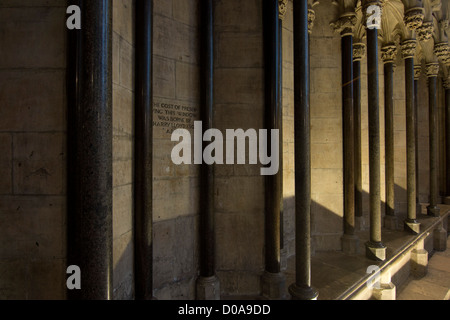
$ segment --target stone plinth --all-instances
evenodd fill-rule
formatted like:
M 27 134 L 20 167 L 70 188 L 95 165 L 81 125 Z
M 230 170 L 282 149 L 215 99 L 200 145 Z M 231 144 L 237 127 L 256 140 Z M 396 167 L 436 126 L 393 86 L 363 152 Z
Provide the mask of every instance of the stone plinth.
M 286 279 L 283 273 L 271 273 L 266 271 L 263 275 L 261 279 L 262 287 L 262 295 L 266 298 L 273 300 L 285 299 L 286 287 Z
M 196 294 L 197 300 L 220 300 L 220 284 L 219 279 L 215 276 L 211 276 L 213 277 L 200 277 L 197 279 L 196 290 Z

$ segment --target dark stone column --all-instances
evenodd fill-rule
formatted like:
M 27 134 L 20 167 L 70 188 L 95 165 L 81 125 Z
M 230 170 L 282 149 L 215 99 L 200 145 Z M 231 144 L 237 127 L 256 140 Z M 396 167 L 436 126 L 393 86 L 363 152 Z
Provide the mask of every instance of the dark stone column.
M 197 280 L 196 293 L 197 300 L 220 300 L 220 284 L 215 272 L 215 227 L 214 204 L 214 166 L 203 163 L 201 167 L 200 228 L 200 276 Z M 201 2 L 201 26 L 200 30 L 201 62 L 201 116 L 204 132 L 215 127 L 213 125 L 214 83 L 213 79 L 214 71 L 214 29 L 213 0 L 206 0 Z
M 415 141 L 416 137 L 415 132 L 415 124 L 416 126 L 415 115 L 414 76 L 414 56 L 416 48 L 416 40 L 407 40 L 402 43 L 402 52 L 405 63 L 405 84 L 406 106 L 406 120 L 407 142 L 407 217 L 404 223 L 404 229 L 409 232 L 416 234 L 420 232 L 420 225 L 416 219 L 416 210 L 417 206 L 416 201 L 416 145 Z
M 153 0 L 137 0 L 135 5 L 136 19 L 136 29 L 135 95 L 135 146 L 134 197 L 135 217 L 134 221 L 135 227 L 135 299 L 140 300 L 148 300 L 153 298 L 153 268 L 152 211 L 152 194 L 153 176 L 152 169 L 153 139 L 152 72 L 152 13 Z
M 265 196 L 266 200 L 265 215 L 265 272 L 262 278 L 262 295 L 270 299 L 281 299 L 285 295 L 286 289 L 286 283 L 284 275 L 281 272 L 281 215 L 283 198 L 282 179 L 282 170 L 280 170 L 274 175 L 265 176 Z M 278 0 L 268 0 L 263 2 L 264 26 L 265 82 L 265 126 L 269 133 L 274 129 L 279 130 L 279 137 L 281 137 L 282 121 L 281 88 L 281 40 L 280 36 L 281 30 L 280 12 L 279 8 L 280 4 Z M 279 163 L 282 164 L 282 149 L 279 147 Z M 268 140 L 268 150 L 271 150 L 271 137 Z M 281 139 L 277 143 L 282 146 Z
M 414 65 L 414 102 L 415 124 L 415 147 L 416 177 L 416 214 L 420 214 L 422 212 L 422 208 L 420 203 L 419 194 L 419 146 L 418 123 L 418 98 L 419 80 L 421 72 L 421 65 Z
M 392 44 L 384 46 L 381 50 L 382 52 L 382 59 L 384 63 L 385 108 L 385 193 L 386 195 L 384 224 L 387 229 L 392 230 L 396 230 L 398 225 L 398 220 L 395 214 L 395 196 L 394 189 L 395 187 L 394 174 L 394 102 L 393 98 L 394 92 L 394 81 L 393 76 L 395 67 L 394 62 L 397 52 L 396 45 Z
M 360 230 L 364 229 L 364 224 L 362 204 L 362 196 L 363 192 L 362 185 L 362 170 L 361 147 L 361 60 L 365 54 L 365 45 L 361 43 L 355 43 L 353 46 L 353 74 L 354 118 L 354 160 L 355 174 L 354 178 L 355 182 L 355 220 L 356 228 Z
M 446 146 L 446 194 L 445 203 L 450 205 L 450 79 L 448 78 L 444 80 L 445 98 L 445 114 L 446 118 L 445 123 L 445 132 L 446 138 L 445 136 Z
M 82 30 L 69 32 L 68 83 L 68 156 L 69 160 L 68 178 L 68 265 L 79 265 L 81 272 L 81 290 L 68 291 L 69 299 L 98 300 L 111 299 L 113 294 L 112 227 L 112 0 L 102 0 L 100 1 L 77 1 L 73 3 L 81 6 L 82 22 Z
M 428 79 L 429 89 L 429 145 L 430 167 L 430 203 L 427 209 L 427 214 L 431 216 L 440 216 L 440 208 L 437 206 L 439 193 L 438 182 L 438 125 L 437 118 L 438 114 L 437 107 L 437 78 L 439 70 L 439 63 L 431 63 L 426 66 L 426 72 Z
M 294 119 L 295 141 L 295 214 L 296 217 L 295 222 L 296 281 L 289 287 L 289 292 L 294 300 L 310 300 L 317 299 L 318 293 L 315 289 L 311 287 L 311 210 L 311 181 L 310 136 L 310 105 L 309 96 L 310 92 L 309 73 L 309 47 L 308 24 L 308 13 L 311 18 L 313 14 L 308 12 L 308 6 L 307 1 L 293 1 L 294 25 L 294 104 L 295 112 Z
M 342 251 L 353 254 L 358 252 L 359 246 L 359 242 L 358 238 L 355 234 L 355 180 L 354 176 L 355 172 L 354 163 L 354 117 L 353 84 L 353 30 L 357 19 L 355 12 L 346 12 L 331 26 L 334 26 L 336 31 L 340 32 L 341 38 L 341 54 L 342 76 L 342 89 L 343 149 L 344 197 L 344 233 L 342 239 Z
M 379 102 L 379 86 L 378 63 L 378 30 L 375 28 L 366 30 L 367 38 L 367 57 L 368 79 L 368 109 L 369 131 L 369 173 L 370 195 L 370 239 L 366 244 L 366 256 L 371 259 L 378 260 L 385 260 L 386 256 L 386 248 L 381 241 L 381 220 L 380 171 L 380 135 Z M 379 5 L 379 2 L 368 2 L 368 4 L 375 5 Z

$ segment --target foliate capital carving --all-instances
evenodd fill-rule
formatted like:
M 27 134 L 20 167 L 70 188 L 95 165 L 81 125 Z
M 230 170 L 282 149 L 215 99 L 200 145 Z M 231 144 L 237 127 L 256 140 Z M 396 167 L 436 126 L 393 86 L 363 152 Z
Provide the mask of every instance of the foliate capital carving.
M 430 63 L 426 65 L 425 69 L 427 77 L 437 77 L 439 72 L 439 64 L 437 63 Z
M 284 20 L 285 15 L 287 11 L 287 0 L 278 0 L 279 12 L 279 18 L 280 20 Z
M 416 44 L 417 46 L 416 40 L 407 40 L 401 43 L 401 50 L 403 58 L 403 59 L 414 58 L 414 57 L 416 50 Z
M 427 41 L 431 39 L 433 34 L 434 29 L 433 24 L 432 22 L 423 22 L 422 25 L 416 28 L 416 32 L 417 36 L 420 41 Z
M 415 65 L 414 68 L 414 80 L 419 80 L 421 73 L 422 68 L 421 65 Z
M 341 36 L 352 35 L 353 35 L 354 29 L 357 22 L 357 18 L 356 13 L 349 13 L 341 16 L 337 21 L 330 23 L 330 25 L 334 30 L 336 32 L 341 34 Z
M 419 27 L 423 24 L 424 16 L 424 8 L 420 7 L 414 7 L 407 10 L 404 15 L 404 22 L 408 29 L 413 30 L 417 29 Z
M 438 59 L 444 63 L 446 63 L 450 58 L 450 48 L 448 43 L 446 42 L 442 42 L 440 43 L 436 43 L 434 47 L 434 52 Z
M 381 48 L 381 57 L 384 63 L 393 63 L 396 57 L 397 53 L 397 47 L 394 45 L 388 45 Z
M 353 44 L 353 61 L 360 61 L 365 56 L 366 52 L 366 47 L 364 43 L 357 43 Z
M 308 9 L 308 13 L 307 17 L 308 23 L 308 31 L 310 35 L 314 26 L 315 18 L 316 18 L 315 11 L 312 9 Z
M 446 90 L 450 90 L 450 76 L 448 76 L 444 78 L 443 81 L 443 85 Z

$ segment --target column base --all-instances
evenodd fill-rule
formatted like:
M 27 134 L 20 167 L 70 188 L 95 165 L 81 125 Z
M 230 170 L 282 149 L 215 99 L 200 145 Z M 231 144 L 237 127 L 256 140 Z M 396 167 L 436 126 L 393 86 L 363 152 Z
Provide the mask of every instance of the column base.
M 349 254 L 358 254 L 360 250 L 359 249 L 359 238 L 355 235 L 348 235 L 344 234 L 341 239 L 343 252 Z
M 422 206 L 418 201 L 416 204 L 416 214 L 422 214 Z
M 359 231 L 365 230 L 365 221 L 364 217 L 360 216 L 356 216 L 355 219 L 355 229 Z
M 366 249 L 366 257 L 372 260 L 379 261 L 384 261 L 386 258 L 386 247 L 381 243 L 374 243 L 369 241 L 365 243 Z
M 410 219 L 406 219 L 404 222 L 404 230 L 410 233 L 415 234 L 419 234 L 420 232 L 420 223 L 415 220 Z
M 447 247 L 447 232 L 442 226 L 438 229 L 434 230 L 433 235 L 433 237 L 434 249 L 438 251 L 446 251 Z
M 444 199 L 444 204 L 449 205 L 450 205 L 450 196 L 446 196 Z
M 216 276 L 208 277 L 201 277 L 201 276 L 197 279 L 196 288 L 196 299 L 199 300 L 220 300 L 220 284 L 219 280 Z
M 266 298 L 272 300 L 280 300 L 285 298 L 286 292 L 286 279 L 284 274 L 280 272 L 278 273 L 272 273 L 265 271 L 261 278 L 262 288 L 262 295 Z
M 289 292 L 291 295 L 291 299 L 294 300 L 317 300 L 319 294 L 317 290 L 312 287 L 306 286 L 299 286 L 295 283 L 289 287 Z
M 377 288 L 373 288 L 373 294 L 372 292 L 373 297 L 377 300 L 396 300 L 396 286 L 391 282 L 386 284 L 382 284 Z
M 440 208 L 437 206 L 427 206 L 427 215 L 434 217 L 439 217 L 440 215 Z
M 427 273 L 428 269 L 428 253 L 429 252 L 424 249 L 415 249 L 411 251 L 411 259 L 410 263 L 411 267 L 411 275 L 416 278 L 420 278 L 424 277 Z
M 389 230 L 397 230 L 398 228 L 398 218 L 395 216 L 389 215 L 385 215 L 384 220 L 384 227 Z

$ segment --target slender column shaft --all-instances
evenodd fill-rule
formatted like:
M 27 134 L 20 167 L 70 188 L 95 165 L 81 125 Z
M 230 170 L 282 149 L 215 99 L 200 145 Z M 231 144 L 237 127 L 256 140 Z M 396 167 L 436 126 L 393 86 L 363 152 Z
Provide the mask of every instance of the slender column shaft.
M 289 291 L 293 299 L 317 299 L 318 293 L 311 286 L 311 236 L 310 229 L 311 219 L 310 215 L 311 199 L 311 170 L 310 147 L 310 101 L 309 92 L 310 88 L 309 77 L 309 46 L 308 23 L 308 6 L 307 1 L 294 1 L 293 5 L 294 19 L 294 106 L 295 110 L 294 119 L 295 141 L 295 205 L 296 267 L 296 279 L 294 284 L 290 286 Z
M 420 206 L 419 193 L 419 141 L 418 136 L 419 138 L 418 131 L 418 90 L 419 82 L 418 77 L 414 77 L 414 112 L 415 122 L 414 126 L 415 130 L 415 168 L 416 176 L 415 174 L 416 180 L 416 206 L 419 210 Z M 416 214 L 421 212 L 416 210 Z
M 446 162 L 446 191 L 447 197 L 450 201 L 450 88 L 445 88 L 445 102 L 446 124 L 445 126 L 446 130 Z
M 265 94 L 266 113 L 265 117 L 266 127 L 269 131 L 276 129 L 280 130 L 282 117 L 280 99 L 280 74 L 279 70 L 280 52 L 280 41 L 279 36 L 280 26 L 278 4 L 278 0 L 269 0 L 264 1 L 265 53 Z M 265 225 L 265 270 L 271 273 L 276 273 L 280 272 L 281 247 L 280 244 L 280 217 L 282 196 L 281 173 L 279 170 L 277 174 L 266 176 L 265 186 L 266 200 Z M 271 139 L 268 139 L 268 148 L 270 151 Z M 282 163 L 280 152 L 280 163 Z
M 369 170 L 370 198 L 370 242 L 374 244 L 381 243 L 381 228 L 380 185 L 380 141 L 379 98 L 378 54 L 378 33 L 377 29 L 367 29 L 367 55 L 368 77 L 368 99 L 369 133 Z
M 215 275 L 215 246 L 214 201 L 214 167 L 203 163 L 201 170 L 201 205 L 200 228 L 200 275 L 203 277 L 211 277 Z M 213 39 L 214 32 L 213 25 L 213 0 L 202 1 L 202 21 L 203 23 L 201 37 L 201 45 L 202 65 L 201 92 L 202 96 L 201 105 L 201 116 L 203 123 L 203 129 L 206 130 L 213 128 L 213 94 L 214 86 L 213 77 L 214 59 L 213 48 L 214 44 Z
M 395 216 L 394 179 L 394 122 L 393 99 L 393 74 L 394 66 L 393 62 L 388 62 L 384 64 L 384 74 L 385 96 L 385 166 L 386 200 L 385 205 L 386 215 L 391 216 Z
M 410 223 L 414 223 L 416 219 L 416 159 L 415 126 L 416 120 L 415 122 L 414 81 L 414 58 L 405 58 L 405 83 L 406 105 L 406 117 L 407 163 L 407 221 Z
M 135 296 L 137 300 L 151 299 L 153 287 L 153 262 L 152 219 L 152 185 L 153 177 L 152 170 L 153 136 L 152 77 L 152 0 L 136 0 L 136 36 L 135 91 L 136 95 L 135 110 L 135 187 L 134 191 L 135 223 Z
M 434 216 L 439 216 L 438 199 L 438 176 L 437 178 L 438 171 L 438 167 L 437 163 L 438 159 L 438 141 L 437 104 L 437 95 L 436 91 L 437 85 L 437 76 L 428 76 L 429 90 L 429 147 L 430 169 L 430 204 L 428 208 L 428 214 Z
M 81 290 L 72 290 L 67 293 L 71 299 L 102 300 L 112 298 L 112 182 L 112 1 L 108 0 L 86 1 L 75 2 L 81 7 L 82 19 L 82 30 L 69 32 L 68 78 L 68 98 L 77 97 L 72 101 L 68 99 L 69 107 L 69 154 L 70 164 L 68 182 L 70 193 L 68 197 L 68 263 L 79 266 L 81 271 Z
M 343 154 L 344 172 L 344 235 L 354 235 L 355 229 L 355 207 L 354 152 L 354 115 L 353 111 L 354 107 L 353 102 L 353 39 L 352 35 L 346 35 L 341 38 L 342 56 L 342 82 L 343 126 L 343 146 L 344 150 Z
M 354 156 L 355 177 L 354 175 L 355 183 L 355 216 L 359 217 L 363 217 L 362 206 L 362 170 L 361 147 L 361 63 L 359 59 L 358 61 L 354 61 L 353 66 L 354 67 L 353 72 L 354 76 L 353 77 L 354 81 L 353 82 L 354 88 L 353 92 L 354 96 Z

